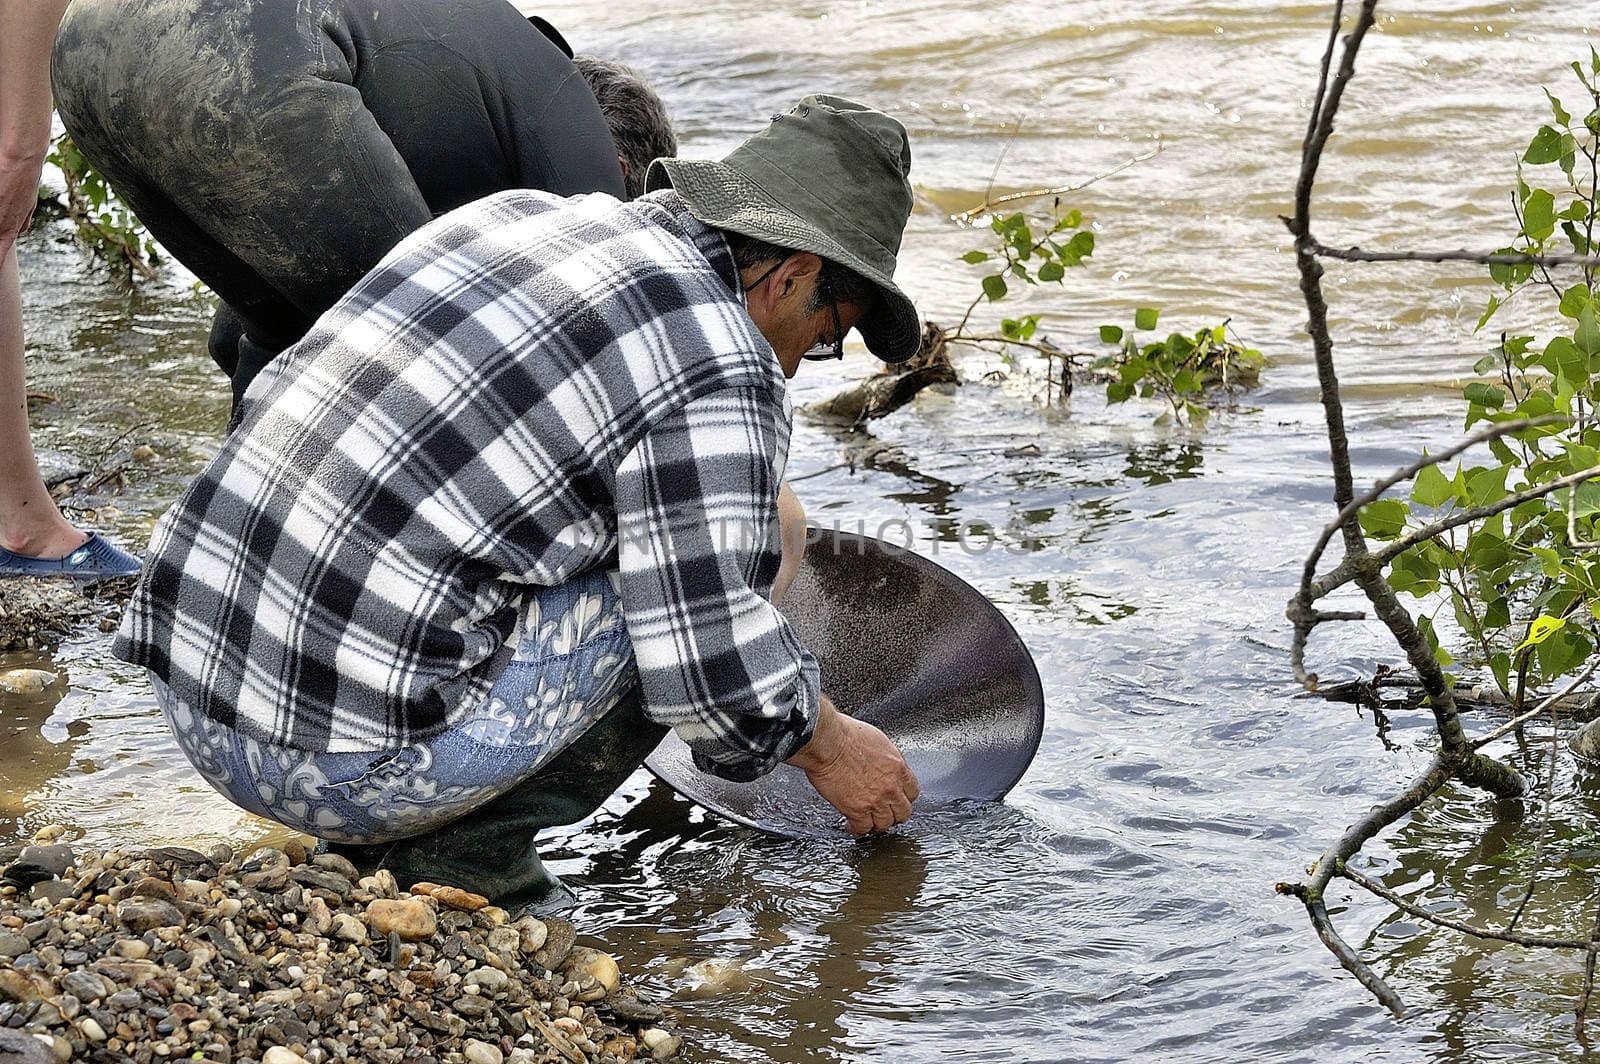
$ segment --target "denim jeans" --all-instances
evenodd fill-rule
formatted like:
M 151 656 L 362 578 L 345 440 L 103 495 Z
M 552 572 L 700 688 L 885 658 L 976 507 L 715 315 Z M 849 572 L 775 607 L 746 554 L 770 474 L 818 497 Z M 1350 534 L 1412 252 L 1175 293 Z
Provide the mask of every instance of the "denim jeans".
M 531 589 L 522 639 L 484 705 L 433 738 L 396 749 L 320 754 L 261 742 L 193 711 L 152 675 L 157 698 L 183 752 L 208 783 L 241 808 L 312 836 L 342 843 L 383 843 L 432 831 L 510 791 L 580 737 L 631 689 L 637 678 L 614 574 L 595 570 L 557 587 Z

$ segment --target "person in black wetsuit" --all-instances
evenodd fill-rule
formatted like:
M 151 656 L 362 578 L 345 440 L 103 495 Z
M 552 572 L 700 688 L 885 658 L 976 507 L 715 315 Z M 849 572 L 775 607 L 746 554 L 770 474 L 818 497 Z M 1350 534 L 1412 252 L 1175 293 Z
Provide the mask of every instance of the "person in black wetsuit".
M 250 382 L 401 239 L 439 214 L 500 190 L 528 187 L 562 195 L 596 192 L 637 196 L 651 158 L 675 154 L 675 141 L 660 99 L 626 66 L 573 55 L 555 28 L 496 0 L 75 0 L 63 19 L 53 55 L 52 80 L 58 113 L 77 145 L 164 247 L 222 298 L 211 336 L 211 355 L 232 379 L 236 413 Z

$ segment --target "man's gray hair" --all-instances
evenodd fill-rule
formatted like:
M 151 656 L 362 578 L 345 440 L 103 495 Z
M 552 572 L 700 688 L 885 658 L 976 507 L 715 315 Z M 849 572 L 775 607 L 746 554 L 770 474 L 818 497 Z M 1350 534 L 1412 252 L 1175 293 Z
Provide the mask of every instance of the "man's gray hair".
M 625 172 L 626 196 L 630 201 L 643 193 L 649 164 L 657 158 L 677 156 L 677 142 L 664 104 L 636 70 L 624 64 L 585 55 L 575 55 L 573 61 L 591 89 L 606 119 Z

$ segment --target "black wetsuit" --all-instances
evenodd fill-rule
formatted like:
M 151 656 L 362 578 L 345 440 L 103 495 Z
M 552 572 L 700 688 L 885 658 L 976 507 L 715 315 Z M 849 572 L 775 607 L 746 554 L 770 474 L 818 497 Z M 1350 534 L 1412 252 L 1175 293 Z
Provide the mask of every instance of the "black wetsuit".
M 523 186 L 565 195 L 598 191 L 623 196 L 623 177 L 605 120 L 558 34 L 536 28 L 505 0 L 74 0 L 64 18 L 53 55 L 53 85 L 59 116 L 86 158 L 100 170 L 158 240 L 224 300 L 212 332 L 212 355 L 232 378 L 236 405 L 258 370 L 292 343 L 400 239 L 438 214 L 497 191 Z

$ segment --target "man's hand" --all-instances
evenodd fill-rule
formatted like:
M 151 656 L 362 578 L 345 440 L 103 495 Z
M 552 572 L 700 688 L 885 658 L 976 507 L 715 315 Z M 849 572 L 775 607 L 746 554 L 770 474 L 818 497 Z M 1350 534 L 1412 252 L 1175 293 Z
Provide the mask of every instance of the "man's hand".
M 886 831 L 910 817 L 912 804 L 920 793 L 917 781 L 895 744 L 879 728 L 841 714 L 825 694 L 821 701 L 821 712 L 812 740 L 787 762 L 803 770 L 818 793 L 846 817 L 848 829 L 853 835 Z

